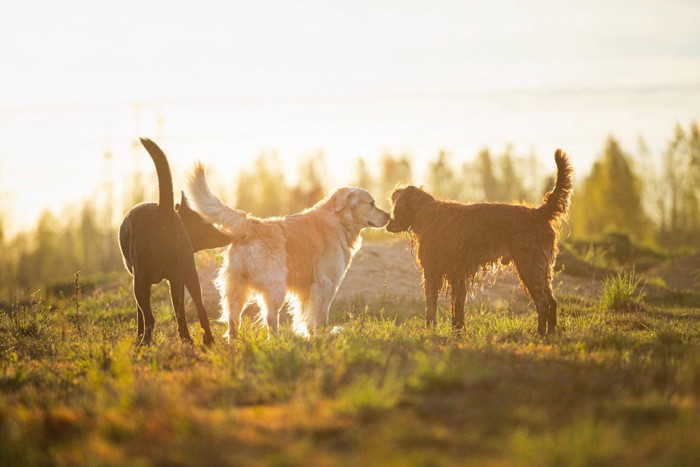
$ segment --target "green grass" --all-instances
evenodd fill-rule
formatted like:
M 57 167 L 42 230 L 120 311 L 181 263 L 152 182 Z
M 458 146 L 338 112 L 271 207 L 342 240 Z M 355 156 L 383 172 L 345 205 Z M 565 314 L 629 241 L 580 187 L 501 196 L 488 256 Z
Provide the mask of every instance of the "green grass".
M 634 270 L 618 272 L 616 275 L 607 277 L 603 280 L 603 290 L 599 302 L 601 308 L 617 311 L 623 311 L 636 310 L 640 309 L 644 300 L 646 294 L 643 289 L 642 280 L 636 275 Z
M 0 314 L 0 465 L 171 465 L 466 465 L 694 465 L 700 457 L 700 310 L 683 302 L 657 300 L 623 314 L 608 310 L 580 297 L 560 295 L 560 331 L 544 340 L 535 335 L 536 319 L 533 307 L 519 300 L 498 306 L 480 300 L 469 302 L 464 335 L 452 335 L 446 310 L 441 308 L 437 330 L 423 329 L 422 303 L 387 297 L 377 304 L 335 303 L 332 313 L 333 324 L 342 328 L 307 340 L 291 334 L 288 323 L 277 338 L 268 338 L 266 331 L 246 320 L 239 339 L 230 346 L 221 341 L 209 351 L 202 348 L 198 325 L 193 325 L 196 347 L 180 344 L 171 309 L 162 287 L 153 297 L 158 327 L 153 347 L 135 348 L 134 304 L 125 282 L 81 296 L 79 309 L 69 299 L 52 308 L 35 298 L 31 305 L 15 307 Z M 214 334 L 223 334 L 224 326 L 213 322 Z

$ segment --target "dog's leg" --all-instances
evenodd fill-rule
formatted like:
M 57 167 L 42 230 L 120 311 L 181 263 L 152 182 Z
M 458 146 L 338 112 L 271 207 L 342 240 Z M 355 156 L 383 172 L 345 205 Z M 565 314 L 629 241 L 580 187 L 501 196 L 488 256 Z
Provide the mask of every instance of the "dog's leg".
M 329 280 L 318 280 L 311 285 L 309 298 L 307 302 L 307 310 L 306 315 L 309 321 L 309 332 L 315 333 L 328 322 L 331 303 L 334 297 L 335 291 L 334 284 Z
M 538 333 L 542 336 L 546 334 L 547 330 L 547 325 L 550 314 L 550 303 L 545 292 L 546 287 L 545 275 L 541 268 L 525 262 L 518 263 L 516 258 L 516 266 L 520 278 L 528 293 L 534 302 L 537 310 L 538 318 Z
M 180 280 L 175 280 L 170 283 L 170 293 L 177 322 L 179 335 L 182 341 L 191 344 L 193 343 L 188 330 L 186 319 L 184 303 L 184 283 Z
M 198 318 L 204 333 L 204 337 L 203 340 L 205 345 L 209 346 L 214 343 L 214 339 L 211 330 L 207 313 L 203 304 L 200 283 L 194 264 L 192 270 L 188 271 L 185 278 L 185 285 L 191 296 L 197 310 Z
M 229 342 L 237 338 L 241 320 L 241 316 L 249 297 L 250 292 L 248 288 L 240 283 L 232 284 L 228 284 L 228 282 L 222 282 L 222 298 L 221 303 L 223 311 L 222 318 L 228 325 L 228 329 L 224 336 Z
M 262 294 L 263 304 L 265 308 L 266 320 L 269 331 L 274 335 L 278 335 L 279 317 L 280 312 L 285 300 L 285 289 L 283 284 L 266 291 Z
M 452 295 L 451 299 L 452 305 L 452 332 L 460 332 L 465 329 L 464 316 L 464 309 L 466 297 L 466 283 L 464 277 L 460 277 L 451 281 L 452 291 Z
M 547 320 L 547 333 L 550 334 L 554 332 L 556 328 L 557 324 L 557 310 L 558 302 L 554 296 L 550 283 L 545 289 L 545 293 L 547 300 L 549 304 L 549 312 Z
M 143 315 L 144 326 L 142 339 L 139 345 L 151 345 L 153 330 L 155 322 L 150 304 L 151 284 L 141 282 L 134 278 L 134 293 L 137 304 Z
M 136 306 L 136 310 L 137 332 L 137 337 L 139 344 L 142 340 L 144 335 L 144 314 L 137 302 Z
M 424 271 L 424 291 L 426 303 L 426 326 L 429 327 L 434 328 L 436 324 L 436 320 L 437 304 L 439 292 L 442 285 L 442 279 L 441 275 L 426 271 Z

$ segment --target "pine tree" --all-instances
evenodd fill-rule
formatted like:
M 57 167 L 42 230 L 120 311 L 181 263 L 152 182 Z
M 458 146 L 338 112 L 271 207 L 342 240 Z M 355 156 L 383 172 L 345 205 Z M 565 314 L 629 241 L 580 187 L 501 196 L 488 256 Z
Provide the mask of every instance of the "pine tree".
M 367 166 L 366 161 L 362 158 L 357 158 L 355 166 L 355 177 L 353 183 L 353 185 L 367 190 L 373 193 L 374 185 L 374 181 L 372 176 Z M 379 196 L 383 197 L 384 193 Z
M 572 228 L 576 234 L 591 237 L 596 237 L 609 232 L 622 232 L 637 240 L 646 240 L 650 231 L 650 223 L 643 209 L 641 197 L 642 184 L 638 176 L 634 173 L 630 158 L 620 147 L 615 138 L 609 137 L 603 155 L 595 162 L 590 174 L 584 181 L 574 201 L 572 211 Z
M 456 200 L 460 198 L 461 193 L 460 184 L 451 165 L 449 152 L 441 150 L 435 160 L 429 164 L 428 171 L 428 183 L 431 193 L 435 196 L 441 199 L 451 199 Z
M 402 155 L 396 158 L 387 152 L 382 156 L 381 163 L 381 175 L 378 184 L 379 191 L 376 195 L 377 199 L 377 204 L 381 207 L 385 209 L 389 208 L 388 196 L 391 191 L 395 188 L 397 184 L 410 184 L 412 177 L 411 163 L 407 155 Z
M 479 154 L 477 160 L 477 169 L 480 176 L 480 183 L 483 193 L 483 199 L 486 201 L 498 201 L 502 199 L 501 194 L 501 187 L 498 178 L 496 177 L 490 153 L 488 149 L 483 149 Z

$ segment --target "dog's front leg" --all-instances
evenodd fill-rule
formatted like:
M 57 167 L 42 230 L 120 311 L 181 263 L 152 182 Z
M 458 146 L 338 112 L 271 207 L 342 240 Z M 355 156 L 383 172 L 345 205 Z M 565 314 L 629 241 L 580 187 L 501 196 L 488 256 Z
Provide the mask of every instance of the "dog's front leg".
M 547 333 L 550 334 L 554 332 L 556 328 L 557 322 L 557 307 L 558 303 L 556 299 L 553 294 L 551 284 L 546 287 L 545 292 L 549 306 L 549 312 L 547 322 L 548 326 L 547 329 Z
M 184 283 L 180 280 L 173 281 L 170 281 L 170 293 L 176 317 L 179 335 L 182 341 L 190 344 L 193 342 L 188 332 L 184 306 Z
M 452 285 L 452 332 L 460 332 L 465 329 L 464 316 L 464 309 L 466 298 L 466 284 L 464 278 L 459 278 L 454 281 Z
M 310 289 L 310 294 L 308 302 L 308 309 L 306 314 L 309 320 L 309 330 L 312 334 L 316 332 L 323 326 L 327 324 L 329 319 L 330 306 L 335 295 L 335 287 L 331 280 L 320 279 L 313 283 Z
M 438 297 L 440 289 L 442 285 L 442 278 L 439 274 L 435 274 L 428 271 L 424 271 L 424 285 L 423 283 L 426 305 L 426 327 L 434 328 L 436 324 L 436 317 Z

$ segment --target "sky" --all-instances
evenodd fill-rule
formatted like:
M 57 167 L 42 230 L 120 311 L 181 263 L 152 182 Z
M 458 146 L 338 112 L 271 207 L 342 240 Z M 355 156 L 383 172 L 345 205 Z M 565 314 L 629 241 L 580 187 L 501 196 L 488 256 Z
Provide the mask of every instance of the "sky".
M 164 147 L 174 169 L 176 189 L 194 159 L 201 159 L 223 180 L 231 180 L 262 151 L 277 151 L 291 176 L 297 159 L 324 150 L 333 184 L 348 184 L 353 160 L 361 156 L 371 161 L 385 151 L 410 153 L 419 167 L 445 147 L 457 163 L 474 157 L 482 146 L 499 152 L 509 143 L 522 154 L 534 151 L 547 168 L 556 146 L 567 149 L 580 176 L 586 172 L 611 133 L 632 153 L 641 134 L 655 153 L 661 154 L 677 123 L 687 125 L 700 114 L 700 1 L 451 1 L 228 1 L 25 1 L 0 6 L 0 210 L 11 232 L 30 227 L 44 208 L 59 212 L 66 206 L 95 196 L 108 177 L 118 186 L 136 168 L 152 172 L 151 161 L 135 142 L 138 136 L 149 136 Z

